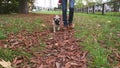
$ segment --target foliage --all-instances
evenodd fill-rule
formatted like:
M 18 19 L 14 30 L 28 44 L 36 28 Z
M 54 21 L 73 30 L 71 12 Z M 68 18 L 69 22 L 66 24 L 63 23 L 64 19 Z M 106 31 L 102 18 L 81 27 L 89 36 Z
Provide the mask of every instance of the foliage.
M 19 5 L 18 0 L 0 0 L 0 14 L 12 13 L 10 12 L 14 13 L 19 11 L 18 10 Z
M 82 0 L 76 0 L 76 6 L 74 7 L 79 8 L 84 7 L 84 3 L 83 5 Z
M 84 7 L 88 6 L 92 6 L 97 4 L 101 4 L 105 1 L 103 0 L 76 0 L 76 7 L 79 8 L 83 7 L 86 6 Z M 107 0 L 106 2 L 110 1 L 111 0 Z
M 29 11 L 32 11 L 33 8 L 35 8 L 34 2 L 36 1 L 34 0 L 28 0 L 28 7 Z
M 18 13 L 20 9 L 21 10 L 25 10 L 30 8 L 31 6 L 31 8 L 35 5 L 33 4 L 35 0 L 27 0 L 27 2 L 30 4 L 25 3 L 27 6 L 28 4 L 28 7 L 24 9 L 22 8 L 20 8 L 20 6 L 27 7 L 22 3 L 21 5 L 20 1 L 21 2 L 21 0 L 4 0 L 0 0 L 0 14 L 4 14 L 13 13 Z M 24 3 L 26 1 L 23 0 L 22 0 Z M 28 13 L 28 10 L 27 11 Z

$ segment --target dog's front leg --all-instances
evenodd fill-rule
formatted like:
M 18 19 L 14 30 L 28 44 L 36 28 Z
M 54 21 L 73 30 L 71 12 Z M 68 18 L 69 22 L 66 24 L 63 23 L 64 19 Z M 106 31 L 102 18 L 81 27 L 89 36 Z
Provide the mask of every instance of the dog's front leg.
M 54 20 L 52 24 L 53 26 L 53 32 L 55 33 L 56 32 L 56 28 Z
M 60 26 L 58 26 L 57 30 L 59 31 L 60 30 Z
M 55 34 L 56 30 L 56 27 L 54 25 L 53 27 L 53 31 Z

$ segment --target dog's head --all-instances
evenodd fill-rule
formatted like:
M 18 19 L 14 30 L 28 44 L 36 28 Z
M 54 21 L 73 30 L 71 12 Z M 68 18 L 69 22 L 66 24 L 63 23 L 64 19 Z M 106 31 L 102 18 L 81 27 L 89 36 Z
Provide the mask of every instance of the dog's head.
M 57 15 L 53 18 L 53 22 L 54 21 L 56 25 L 60 25 L 61 18 Z

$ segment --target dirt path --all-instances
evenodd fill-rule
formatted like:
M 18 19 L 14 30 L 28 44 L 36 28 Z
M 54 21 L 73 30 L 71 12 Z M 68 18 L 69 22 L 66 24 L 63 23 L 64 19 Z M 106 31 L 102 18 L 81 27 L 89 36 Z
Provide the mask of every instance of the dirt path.
M 45 38 L 46 48 L 43 52 L 44 56 L 40 57 L 32 57 L 34 58 L 32 59 L 37 58 L 36 62 L 39 64 L 34 65 L 38 68 L 87 68 L 87 64 L 86 66 L 87 61 L 86 56 L 87 52 L 83 52 L 81 49 L 80 44 L 79 46 L 79 42 L 81 42 L 81 40 L 75 38 L 74 35 L 75 30 L 70 30 L 66 31 L 60 30 L 62 31 L 59 31 L 55 33 L 51 32 L 50 31 L 49 36 L 46 40 Z M 53 17 L 53 14 L 51 17 L 50 15 L 46 18 L 48 18 L 47 20 L 45 19 L 48 23 L 50 19 L 51 21 Z
M 85 52 L 81 51 L 81 49 L 79 45 L 80 40 L 74 38 L 74 30 L 70 30 L 72 31 L 63 31 L 65 32 L 61 31 L 54 34 L 52 34 L 51 38 L 50 38 L 47 40 L 46 41 L 47 46 L 45 47 L 48 48 L 44 51 L 45 57 L 42 57 L 41 62 L 42 60 L 42 64 L 44 62 L 46 66 L 42 68 L 87 68 L 86 62 L 87 62 L 86 56 L 87 52 Z M 45 65 L 43 64 L 39 66 Z
M 24 31 L 20 33 L 15 38 L 17 37 L 18 38 L 18 40 L 17 40 L 16 39 L 14 40 L 14 38 L 12 34 L 11 33 L 9 38 L 9 43 L 11 41 L 12 38 L 12 41 L 17 41 L 17 42 L 11 43 L 11 45 L 13 45 L 13 44 L 16 45 L 17 47 L 20 47 L 20 43 L 21 43 L 21 45 L 25 45 L 26 44 L 26 46 L 25 46 L 27 49 L 26 50 L 27 52 L 29 52 L 33 54 L 33 57 L 30 58 L 26 58 L 26 57 L 17 57 L 13 61 L 13 65 L 16 66 L 16 68 L 87 68 L 87 59 L 86 59 L 87 51 L 82 51 L 81 48 L 79 44 L 81 42 L 81 40 L 77 39 L 74 37 L 75 30 L 74 29 L 73 30 L 63 31 L 63 30 L 57 32 L 59 32 L 53 33 L 53 32 L 51 32 L 51 30 L 48 29 L 48 30 L 46 30 L 42 32 L 34 32 L 34 33 L 30 34 L 28 32 Z M 39 51 L 34 51 L 32 52 L 31 47 L 34 47 L 32 45 L 39 43 L 38 41 L 40 37 L 42 37 L 42 41 L 44 41 L 46 45 L 44 50 L 40 52 Z M 45 22 L 48 24 L 49 23 L 51 25 L 52 22 L 51 21 L 54 15 L 45 15 L 43 16 L 41 15 L 42 20 L 45 20 Z M 21 66 L 19 66 L 19 64 L 21 64 L 24 63 L 24 65 L 22 67 Z M 22 42 L 18 42 L 18 41 L 20 41 L 19 39 L 23 39 L 23 41 Z M 30 37 L 32 37 L 32 40 L 29 39 Z M 13 46 L 14 48 L 13 49 L 16 47 Z M 18 43 L 19 45 L 17 46 Z M 28 47 L 27 45 L 29 45 Z M 29 44 L 32 43 L 32 44 Z M 38 46 L 35 46 L 38 47 Z M 23 37 L 23 36 L 25 36 Z M 26 37 L 24 38 L 24 37 Z M 27 38 L 25 39 L 25 38 Z M 15 44 L 15 43 L 17 43 Z M 12 46 L 11 47 L 12 48 Z M 30 60 L 28 61 L 28 60 Z M 18 65 L 18 66 L 17 65 Z

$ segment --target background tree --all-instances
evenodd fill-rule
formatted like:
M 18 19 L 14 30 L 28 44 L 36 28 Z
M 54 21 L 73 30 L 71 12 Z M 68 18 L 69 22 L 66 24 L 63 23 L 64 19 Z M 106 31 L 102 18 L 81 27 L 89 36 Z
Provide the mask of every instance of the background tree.
M 12 13 L 17 12 L 18 12 L 18 8 L 19 4 L 17 0 L 0 0 L 0 14 Z
M 14 13 L 19 13 L 17 12 L 27 14 L 29 11 L 29 9 L 32 10 L 34 6 L 34 4 L 33 4 L 35 0 L 0 0 L 0 14 Z
M 97 4 L 102 4 L 104 0 L 95 0 Z
M 96 3 L 95 2 L 94 0 L 84 0 L 86 1 L 86 5 L 88 6 L 92 6 Z
M 27 14 L 28 12 L 28 0 L 19 0 L 19 13 L 22 13 Z
M 113 4 L 114 12 L 118 12 L 120 7 L 120 0 L 112 0 L 110 1 L 114 3 Z
M 76 6 L 74 7 L 79 8 L 80 8 L 84 7 L 83 0 L 76 0 Z
M 34 5 L 35 0 L 28 0 L 28 7 L 29 11 L 33 11 L 31 10 L 36 7 Z

